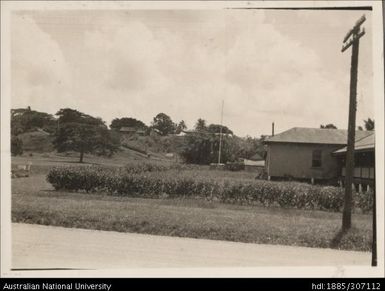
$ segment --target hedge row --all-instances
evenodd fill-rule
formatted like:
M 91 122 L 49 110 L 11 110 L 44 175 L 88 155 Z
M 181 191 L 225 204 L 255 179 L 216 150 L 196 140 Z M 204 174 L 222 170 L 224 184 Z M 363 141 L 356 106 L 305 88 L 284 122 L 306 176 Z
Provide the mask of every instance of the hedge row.
M 342 188 L 334 187 L 327 187 L 295 182 L 276 182 L 260 180 L 238 180 L 229 178 L 221 179 L 210 178 L 200 175 L 197 171 L 185 170 L 172 170 L 159 172 L 145 171 L 138 173 L 133 173 L 124 168 L 118 169 L 109 169 L 98 167 L 58 167 L 50 170 L 46 180 L 57 190 L 84 191 L 89 192 L 104 191 L 112 195 L 159 198 L 160 197 L 197 197 L 229 203 L 234 203 L 250 205 L 259 204 L 266 206 L 278 205 L 285 208 L 314 209 L 333 211 L 341 211 L 343 204 L 344 192 Z M 372 207 L 372 195 L 367 193 L 354 193 L 354 199 L 355 207 L 360 209 L 364 212 L 370 211 Z
M 138 174 L 146 172 L 162 172 L 172 170 L 176 170 L 180 171 L 194 168 L 194 166 L 187 165 L 174 163 L 162 163 L 147 162 L 143 163 L 139 163 L 129 164 L 128 165 L 124 167 L 125 172 L 132 174 Z

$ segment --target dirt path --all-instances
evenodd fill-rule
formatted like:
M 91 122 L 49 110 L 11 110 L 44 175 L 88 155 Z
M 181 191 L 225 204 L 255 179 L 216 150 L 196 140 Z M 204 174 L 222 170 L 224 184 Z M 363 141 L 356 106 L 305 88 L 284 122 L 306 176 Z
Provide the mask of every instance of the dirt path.
M 324 249 L 270 245 L 265 245 L 196 239 L 113 232 L 78 229 L 14 223 L 12 224 L 13 254 L 12 267 L 16 269 L 35 268 L 65 268 L 108 269 L 138 267 L 230 267 L 279 266 L 313 266 L 370 265 L 370 253 Z

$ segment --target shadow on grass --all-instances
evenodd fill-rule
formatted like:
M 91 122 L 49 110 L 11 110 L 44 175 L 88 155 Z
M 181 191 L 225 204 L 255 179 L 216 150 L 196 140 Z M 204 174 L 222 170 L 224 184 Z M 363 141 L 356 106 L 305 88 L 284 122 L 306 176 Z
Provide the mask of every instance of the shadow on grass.
M 341 242 L 343 238 L 347 233 L 348 231 L 340 229 L 331 241 L 330 244 L 330 248 L 337 249 L 338 249 L 341 244 Z

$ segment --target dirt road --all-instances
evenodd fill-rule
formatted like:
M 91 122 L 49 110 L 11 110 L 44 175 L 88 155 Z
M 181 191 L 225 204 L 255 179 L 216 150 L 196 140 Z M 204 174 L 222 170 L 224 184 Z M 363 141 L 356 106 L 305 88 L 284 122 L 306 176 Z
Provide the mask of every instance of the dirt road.
M 255 244 L 160 236 L 67 228 L 13 223 L 12 228 L 12 244 L 13 250 L 12 267 L 17 269 L 40 268 L 70 268 L 93 269 L 107 269 L 141 267 L 237 267 L 274 266 L 313 266 L 370 265 L 371 253 L 299 247 Z

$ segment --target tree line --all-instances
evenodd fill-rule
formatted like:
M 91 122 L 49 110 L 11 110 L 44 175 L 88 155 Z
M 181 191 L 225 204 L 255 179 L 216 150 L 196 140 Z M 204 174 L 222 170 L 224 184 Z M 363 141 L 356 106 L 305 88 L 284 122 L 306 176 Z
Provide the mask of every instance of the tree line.
M 59 152 L 74 151 L 79 153 L 79 162 L 83 162 L 85 154 L 89 153 L 98 155 L 111 156 L 120 149 L 120 137 L 119 132 L 124 126 L 145 131 L 148 135 L 152 130 L 161 136 L 180 133 L 188 128 L 184 120 L 176 123 L 166 113 L 160 113 L 155 116 L 149 126 L 137 119 L 130 117 L 116 118 L 112 120 L 109 129 L 101 118 L 92 116 L 71 108 L 60 109 L 55 115 L 33 110 L 29 108 L 11 109 L 11 151 L 13 155 L 23 154 L 23 144 L 18 135 L 38 130 L 43 130 L 54 137 L 53 142 L 54 148 Z M 187 162 L 200 164 L 213 162 L 218 151 L 219 143 L 219 133 L 223 133 L 222 161 L 232 161 L 241 155 L 249 156 L 255 153 L 255 142 L 252 138 L 244 139 L 233 137 L 233 131 L 226 126 L 215 124 L 209 124 L 203 119 L 199 118 L 191 132 L 185 138 L 185 142 L 180 154 Z
M 83 162 L 84 157 L 87 153 L 106 156 L 112 156 L 120 147 L 120 137 L 119 132 L 124 126 L 145 131 L 147 135 L 153 131 L 162 136 L 173 134 L 178 134 L 187 129 L 187 125 L 183 119 L 177 124 L 166 113 L 160 113 L 155 116 L 149 126 L 137 119 L 130 117 L 117 118 L 113 119 L 109 128 L 101 118 L 92 116 L 70 108 L 60 109 L 54 116 L 50 114 L 33 110 L 29 108 L 11 109 L 11 154 L 16 155 L 24 153 L 22 141 L 18 136 L 20 134 L 41 129 L 45 131 L 54 137 L 53 142 L 54 148 L 59 152 L 74 151 L 79 153 L 79 162 Z M 264 157 L 263 135 L 259 138 L 241 138 L 234 135 L 232 130 L 226 126 L 217 124 L 209 124 L 203 119 L 199 117 L 192 130 L 188 131 L 184 138 L 184 144 L 179 154 L 184 158 L 187 163 L 202 164 L 208 164 L 218 161 L 219 142 L 222 138 L 221 153 L 221 163 L 233 162 L 241 158 L 249 158 L 257 153 Z M 374 120 L 369 118 L 363 122 L 366 130 L 374 130 Z M 320 128 L 337 128 L 332 124 L 320 125 Z M 360 126 L 359 131 L 364 129 Z
M 375 122 L 374 119 L 369 118 L 365 120 L 362 121 L 364 122 L 363 126 L 359 126 L 358 125 L 357 130 L 362 131 L 365 129 L 366 131 L 370 131 L 374 130 L 375 126 Z M 322 129 L 337 129 L 337 128 L 334 124 L 330 123 L 328 124 L 322 125 L 321 123 L 320 128 Z

